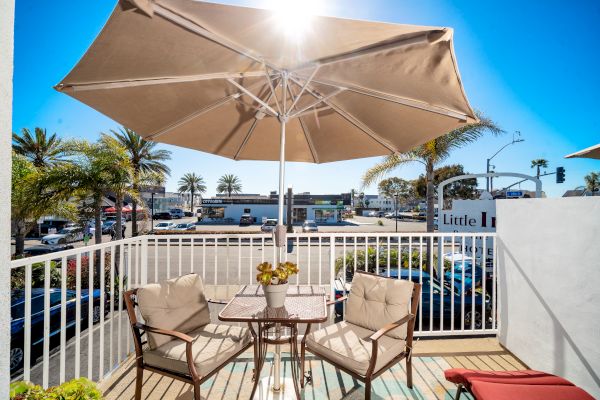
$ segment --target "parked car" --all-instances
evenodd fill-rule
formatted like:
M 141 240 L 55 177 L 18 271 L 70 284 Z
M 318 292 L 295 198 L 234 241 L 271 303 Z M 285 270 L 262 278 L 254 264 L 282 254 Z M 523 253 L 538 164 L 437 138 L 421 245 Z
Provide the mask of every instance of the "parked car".
M 116 222 L 116 216 L 107 216 L 104 218 L 104 222 L 106 222 L 111 221 Z M 121 218 L 122 224 L 126 224 L 127 220 L 125 217 L 123 217 Z
M 22 368 L 24 359 L 25 291 L 21 289 L 16 289 L 11 291 L 11 338 L 10 365 L 11 373 L 17 372 Z M 31 295 L 31 364 L 33 365 L 42 348 L 44 340 L 44 288 L 31 288 Z M 51 287 L 49 291 L 50 305 L 50 348 L 61 344 L 56 339 L 60 336 L 61 326 L 61 289 Z M 76 290 L 66 290 L 66 330 L 76 325 Z M 80 297 L 80 319 L 82 327 L 87 326 L 88 318 L 89 290 L 82 290 Z M 101 292 L 98 288 L 93 293 L 93 323 L 99 322 L 101 318 L 101 311 L 100 302 Z M 109 296 L 106 294 L 104 311 L 105 315 L 109 313 Z
M 242 214 L 239 224 L 241 226 L 245 226 L 252 225 L 254 222 L 254 218 L 249 214 Z
M 277 224 L 277 219 L 267 219 L 263 225 L 261 227 L 261 231 L 265 233 L 270 233 L 274 231 L 275 227 Z
M 196 225 L 193 223 L 182 223 L 175 225 L 172 229 L 172 230 L 179 231 L 195 231 L 196 229 Z
M 171 222 L 160 222 L 154 226 L 154 230 L 157 231 L 165 230 L 163 231 L 170 230 L 174 230 L 174 229 L 176 226 L 177 225 Z
M 47 254 L 75 248 L 74 246 L 69 244 L 53 245 L 48 245 L 40 244 L 42 245 L 37 245 L 29 247 L 24 249 L 24 253 L 28 256 L 35 256 Z
M 303 224 L 302 225 L 302 233 L 318 232 L 318 226 L 314 220 L 305 220 Z
M 44 236 L 41 241 L 42 244 L 51 245 L 65 244 L 83 240 L 83 229 L 79 227 L 71 227 L 67 228 L 64 228 L 56 234 L 52 234 Z
M 170 212 L 166 211 L 168 212 L 159 212 L 154 214 L 154 219 L 157 220 L 169 220 L 173 219 L 173 218 Z
M 169 210 L 169 211 L 173 219 L 180 219 L 185 217 L 185 214 L 183 210 L 179 208 L 173 208 Z
M 115 226 L 116 222 L 115 220 L 109 220 L 102 223 L 102 234 L 110 234 L 111 231 L 114 224 Z

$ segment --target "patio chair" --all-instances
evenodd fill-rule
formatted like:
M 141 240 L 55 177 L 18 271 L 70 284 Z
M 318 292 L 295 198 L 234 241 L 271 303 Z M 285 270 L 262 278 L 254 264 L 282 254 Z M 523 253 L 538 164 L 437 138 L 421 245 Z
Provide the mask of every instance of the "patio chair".
M 251 326 L 247 328 L 243 327 L 211 323 L 208 303 L 200 276 L 191 274 L 155 284 L 151 284 L 125 292 L 124 297 L 133 335 L 136 355 L 136 380 L 135 399 L 140 400 L 143 380 L 143 371 L 147 370 L 191 384 L 193 388 L 195 400 L 200 400 L 200 385 L 216 373 L 228 363 L 253 345 L 253 340 L 256 336 Z M 143 319 L 144 323 L 137 321 L 136 306 Z
M 412 389 L 412 365 L 411 358 L 414 323 L 420 296 L 420 285 L 410 281 L 383 277 L 356 270 L 349 295 L 328 303 L 330 305 L 346 300 L 345 320 L 311 333 L 309 325 L 301 343 L 301 376 L 304 377 L 305 359 L 305 352 L 308 351 L 332 364 L 336 367 L 365 383 L 365 400 L 371 399 L 371 381 L 403 359 L 406 359 L 407 386 Z

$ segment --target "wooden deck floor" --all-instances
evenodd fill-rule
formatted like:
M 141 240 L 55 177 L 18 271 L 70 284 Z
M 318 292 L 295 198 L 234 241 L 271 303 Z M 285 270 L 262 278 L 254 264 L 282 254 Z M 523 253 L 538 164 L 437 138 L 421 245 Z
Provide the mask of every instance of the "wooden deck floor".
M 456 390 L 455 386 L 444 380 L 443 370 L 454 367 L 473 368 L 485 370 L 513 370 L 526 368 L 515 357 L 500 346 L 495 338 L 423 340 L 416 343 L 413 366 L 414 389 L 407 388 L 403 361 L 373 382 L 373 399 L 453 399 Z M 304 399 L 364 399 L 364 388 L 359 381 L 312 356 L 309 360 L 314 382 L 303 391 Z M 202 397 L 206 399 L 245 399 L 249 397 L 253 364 L 252 353 L 245 353 L 221 371 L 213 378 L 202 385 Z M 163 399 L 176 400 L 193 399 L 191 386 L 156 374 L 145 373 L 142 399 Z M 135 368 L 134 361 L 130 360 L 109 379 L 101 383 L 101 387 L 107 400 L 128 400 L 134 398 Z M 266 363 L 262 375 L 267 375 L 270 364 Z M 284 373 L 289 373 L 284 364 Z

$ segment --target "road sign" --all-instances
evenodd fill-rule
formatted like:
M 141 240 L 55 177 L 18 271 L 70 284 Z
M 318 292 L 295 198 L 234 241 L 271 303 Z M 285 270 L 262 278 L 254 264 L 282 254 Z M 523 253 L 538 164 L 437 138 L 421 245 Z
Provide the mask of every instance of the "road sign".
M 507 191 L 506 193 L 506 197 L 509 198 L 519 198 L 523 197 L 523 191 Z

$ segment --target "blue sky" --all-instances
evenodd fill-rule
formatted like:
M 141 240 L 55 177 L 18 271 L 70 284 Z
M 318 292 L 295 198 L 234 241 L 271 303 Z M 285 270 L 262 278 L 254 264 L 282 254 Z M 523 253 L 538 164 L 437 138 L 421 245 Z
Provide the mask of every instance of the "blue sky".
M 531 173 L 530 160 L 544 157 L 550 162 L 549 173 L 559 166 L 566 167 L 566 182 L 561 185 L 554 184 L 554 176 L 543 178 L 544 189 L 550 197 L 560 196 L 567 189 L 583 185 L 583 176 L 591 171 L 600 171 L 600 161 L 580 159 L 565 160 L 562 156 L 600 142 L 600 73 L 600 49 L 597 43 L 597 28 L 600 23 L 600 2 L 591 0 L 504 1 L 500 2 L 429 0 L 410 1 L 388 0 L 323 0 L 323 13 L 342 17 L 377 20 L 396 23 L 448 26 L 454 28 L 457 59 L 467 94 L 472 105 L 496 121 L 508 133 L 501 137 L 488 137 L 469 147 L 455 152 L 446 163 L 462 163 L 470 173 L 485 172 L 485 160 L 512 138 L 512 132 L 519 130 L 526 142 L 510 146 L 492 161 L 497 171 Z M 118 128 L 117 124 L 92 109 L 52 89 L 86 51 L 112 10 L 114 1 L 83 1 L 54 0 L 39 2 L 17 1 L 16 11 L 13 130 L 41 126 L 64 137 L 84 137 L 94 141 L 100 132 Z M 277 164 L 272 162 L 236 161 L 195 151 L 165 146 L 173 152 L 172 175 L 167 182 L 167 190 L 175 190 L 177 181 L 185 172 L 196 172 L 204 177 L 208 186 L 208 195 L 214 194 L 217 179 L 224 173 L 234 173 L 241 178 L 246 193 L 266 193 L 277 188 Z M 309 191 L 313 193 L 341 193 L 360 186 L 360 178 L 365 169 L 377 162 L 377 158 L 317 165 L 296 163 L 287 163 L 287 185 L 292 185 L 295 191 Z M 393 174 L 409 180 L 423 172 L 419 164 L 396 170 Z M 264 6 L 265 0 L 226 2 L 251 6 Z M 497 183 L 502 187 L 512 181 L 503 181 Z M 371 187 L 366 193 L 375 193 L 377 188 Z M 523 189 L 532 189 L 532 185 L 524 184 Z

